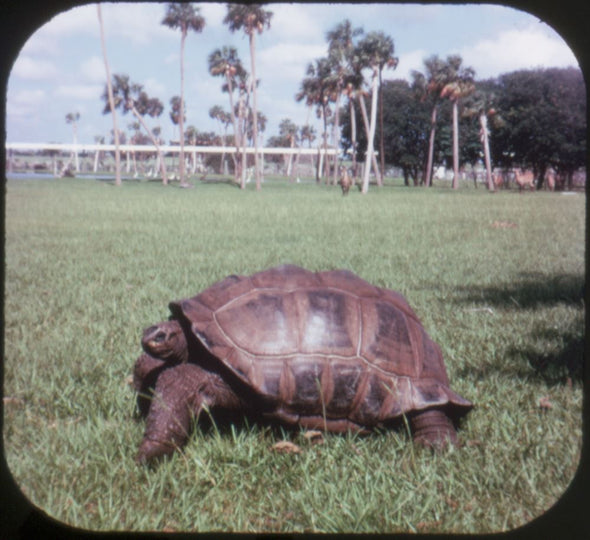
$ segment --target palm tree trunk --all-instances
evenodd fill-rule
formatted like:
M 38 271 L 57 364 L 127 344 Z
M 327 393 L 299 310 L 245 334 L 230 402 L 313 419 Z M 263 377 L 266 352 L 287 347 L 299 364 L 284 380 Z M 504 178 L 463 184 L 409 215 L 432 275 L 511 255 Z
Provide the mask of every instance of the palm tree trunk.
M 432 173 L 433 163 L 434 145 L 436 126 L 437 114 L 438 106 L 436 103 L 433 107 L 431 115 L 431 126 L 429 140 L 428 156 L 424 179 L 424 185 L 428 187 L 432 185 Z
M 322 174 L 326 177 L 326 167 L 324 162 L 328 161 L 327 160 L 327 125 L 326 108 L 325 104 L 322 104 L 323 134 L 322 132 L 323 142 L 323 148 L 324 152 L 320 156 L 320 162 L 318 168 L 317 178 L 316 179 L 319 184 Z M 324 169 L 322 173 L 322 168 Z
M 241 186 L 241 174 L 239 164 L 238 154 L 240 146 L 240 139 L 239 135 L 238 124 L 236 120 L 233 101 L 233 91 L 231 78 L 226 72 L 226 78 L 228 86 L 228 92 L 230 104 L 230 112 L 234 133 L 234 141 L 236 152 L 232 155 L 234 162 L 234 168 L 235 180 L 237 184 Z
M 121 184 L 120 156 L 119 143 L 119 134 L 116 117 L 110 69 L 106 52 L 106 48 L 104 35 L 104 31 L 101 8 L 100 4 L 97 4 L 97 8 L 100 30 L 101 47 L 102 49 L 105 67 L 107 82 L 107 88 L 109 105 L 113 120 L 113 127 L 115 147 L 115 185 L 120 186 Z
M 458 107 L 458 101 L 456 98 L 452 103 L 453 125 L 453 169 L 454 173 L 453 177 L 452 186 L 453 189 L 458 189 L 459 173 L 459 144 Z
M 356 137 L 357 133 L 356 126 L 356 114 L 354 106 L 354 100 L 351 98 L 349 98 L 349 105 L 351 124 L 351 131 L 352 153 L 352 162 L 353 176 L 357 176 L 357 171 L 356 150 L 357 144 Z
M 333 161 L 333 177 L 332 184 L 337 186 L 338 178 L 338 154 L 339 142 L 338 138 L 339 128 L 339 120 L 340 98 L 340 93 L 339 91 L 335 107 L 335 115 L 333 129 L 333 145 L 336 150 Z
M 238 116 L 240 136 L 241 152 L 241 160 L 240 183 L 241 189 L 245 189 L 246 179 L 247 160 L 246 149 L 245 109 L 244 104 L 243 95 L 240 95 L 238 107 Z
M 371 115 L 369 127 L 369 131 L 367 141 L 367 152 L 365 162 L 365 167 L 362 185 L 362 193 L 366 194 L 368 191 L 371 160 L 374 159 L 374 140 L 376 124 L 377 106 L 378 78 L 376 70 L 374 69 L 372 84 L 372 92 Z M 378 174 L 377 174 L 377 180 L 379 183 Z
M 481 131 L 481 139 L 484 152 L 484 159 L 486 170 L 486 178 L 488 190 L 493 191 L 495 190 L 491 170 L 491 164 L 489 144 L 487 124 L 487 118 L 486 113 L 482 111 L 479 116 L 479 119 Z
M 380 170 L 384 176 L 385 170 L 385 156 L 384 143 L 383 110 L 383 92 L 382 75 L 382 71 L 383 70 L 379 69 L 379 90 L 378 94 L 379 100 L 379 114 L 380 136 Z M 382 182 L 378 185 L 382 185 Z
M 361 112 L 361 115 L 365 129 L 367 140 L 369 139 L 369 134 L 370 130 L 369 121 L 366 109 L 366 105 L 364 99 L 364 97 L 361 93 L 359 96 L 359 100 Z M 374 152 L 371 159 L 371 162 L 376 179 L 379 177 L 379 171 L 376 158 Z
M 183 29 L 181 36 L 180 67 L 181 86 L 180 93 L 180 110 L 178 126 L 179 125 L 180 152 L 179 161 L 179 167 L 180 185 L 181 187 L 186 185 L 185 163 L 184 144 L 184 127 L 183 125 L 184 119 L 184 56 L 185 42 L 187 31 Z
M 253 127 L 254 149 L 254 161 L 256 184 L 256 189 L 261 190 L 261 175 L 259 166 L 258 145 L 258 130 L 257 107 L 256 75 L 255 66 L 255 33 L 253 28 L 249 35 L 250 53 L 251 61 L 252 83 L 253 105 Z

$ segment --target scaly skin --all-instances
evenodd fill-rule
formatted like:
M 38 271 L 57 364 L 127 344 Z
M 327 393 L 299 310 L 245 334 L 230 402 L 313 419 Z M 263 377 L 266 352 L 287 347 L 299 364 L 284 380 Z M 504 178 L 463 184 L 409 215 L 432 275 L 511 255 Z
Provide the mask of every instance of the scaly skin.
M 181 363 L 165 368 L 159 372 L 147 415 L 145 432 L 136 457 L 137 463 L 146 463 L 162 456 L 170 454 L 184 445 L 188 438 L 192 416 L 198 417 L 203 408 L 223 407 L 229 409 L 240 409 L 244 404 L 219 375 L 207 371 L 192 363 Z M 148 355 L 141 355 L 137 362 L 143 366 L 152 362 L 144 358 Z M 155 359 L 151 359 L 156 371 L 162 366 Z M 149 377 L 150 373 L 144 374 Z
M 457 445 L 457 436 L 456 431 L 449 417 L 441 411 L 436 409 L 430 409 L 414 414 L 410 419 L 410 423 L 412 430 L 415 443 L 422 446 L 435 449 L 443 449 L 451 445 Z

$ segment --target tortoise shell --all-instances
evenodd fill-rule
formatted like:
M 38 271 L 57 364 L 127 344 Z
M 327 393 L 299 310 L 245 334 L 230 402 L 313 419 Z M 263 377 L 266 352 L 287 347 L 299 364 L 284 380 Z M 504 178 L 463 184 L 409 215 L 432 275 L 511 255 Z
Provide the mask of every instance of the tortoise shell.
M 378 425 L 409 412 L 442 407 L 451 418 L 456 418 L 470 410 L 472 404 L 451 390 L 440 349 L 427 334 L 417 316 L 401 294 L 374 286 L 350 272 L 342 270 L 315 273 L 296 266 L 286 265 L 248 276 L 229 276 L 194 297 L 169 304 L 173 317 L 190 326 L 190 330 L 202 345 L 243 383 L 265 400 L 275 404 L 272 416 L 284 421 L 296 422 L 306 417 L 321 416 L 325 419 L 345 419 L 353 425 L 367 427 Z

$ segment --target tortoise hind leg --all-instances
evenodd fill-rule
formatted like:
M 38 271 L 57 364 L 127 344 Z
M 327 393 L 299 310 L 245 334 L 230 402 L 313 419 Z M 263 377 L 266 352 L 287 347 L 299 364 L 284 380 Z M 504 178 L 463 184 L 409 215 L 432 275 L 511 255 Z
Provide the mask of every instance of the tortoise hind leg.
M 450 418 L 443 412 L 437 409 L 430 409 L 424 411 L 418 412 L 410 418 L 410 423 L 413 436 L 416 443 L 422 446 L 437 449 L 441 449 L 446 448 L 449 444 L 456 445 L 458 441 L 456 431 Z

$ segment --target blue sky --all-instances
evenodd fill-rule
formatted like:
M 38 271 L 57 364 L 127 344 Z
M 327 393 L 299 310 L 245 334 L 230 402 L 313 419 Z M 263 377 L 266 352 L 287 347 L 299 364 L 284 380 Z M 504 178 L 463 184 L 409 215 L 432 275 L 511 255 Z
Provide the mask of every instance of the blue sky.
M 475 68 L 477 78 L 485 78 L 521 68 L 577 66 L 576 58 L 562 38 L 550 27 L 528 13 L 497 5 L 343 4 L 269 4 L 266 8 L 274 13 L 270 28 L 257 38 L 257 77 L 261 80 L 257 107 L 269 118 L 264 138 L 277 134 L 280 121 L 288 117 L 300 126 L 306 122 L 306 108 L 294 100 L 308 63 L 327 53 L 325 33 L 346 18 L 366 31 L 383 31 L 393 38 L 399 65 L 395 71 L 385 72 L 385 79 L 410 79 L 410 71 L 423 69 L 423 59 L 431 55 L 461 54 L 465 65 Z M 101 98 L 106 78 L 102 59 L 96 5 L 86 5 L 57 15 L 34 33 L 22 49 L 10 74 L 7 96 L 7 142 L 72 142 L 72 129 L 64 120 L 68 112 L 80 112 L 78 142 L 93 143 L 96 135 L 106 136 L 112 128 L 111 115 L 102 115 L 103 104 Z M 179 94 L 180 82 L 179 66 L 180 34 L 160 24 L 165 12 L 165 4 L 143 4 L 109 3 L 102 6 L 111 72 L 128 74 L 132 81 L 143 84 L 148 93 L 162 100 L 166 108 L 160 119 L 147 119 L 150 126 L 160 125 L 165 141 L 177 136 L 169 117 L 169 98 Z M 226 12 L 226 4 L 196 3 L 207 23 L 201 34 L 190 33 L 187 39 L 185 89 L 188 125 L 193 125 L 200 131 L 219 131 L 207 112 L 214 104 L 229 109 L 227 94 L 221 94 L 221 80 L 208 75 L 207 57 L 216 47 L 235 45 L 245 66 L 249 70 L 248 39 L 241 33 L 231 34 L 222 21 Z M 129 114 L 119 118 L 119 127 L 124 130 L 135 119 Z

